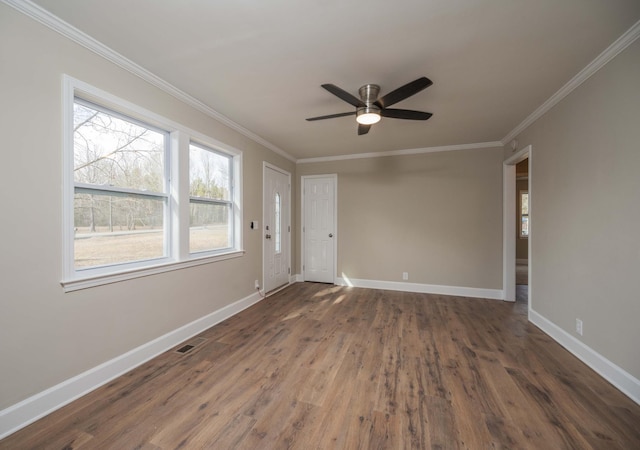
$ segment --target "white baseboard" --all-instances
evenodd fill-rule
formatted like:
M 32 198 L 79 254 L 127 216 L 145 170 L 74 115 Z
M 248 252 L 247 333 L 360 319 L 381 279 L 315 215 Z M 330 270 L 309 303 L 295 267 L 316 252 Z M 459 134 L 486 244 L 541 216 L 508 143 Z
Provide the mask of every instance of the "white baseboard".
M 292 274 L 290 278 L 290 283 L 304 282 L 303 278 L 302 274 Z
M 5 437 L 90 392 L 175 346 L 247 308 L 261 300 L 261 296 L 256 292 L 244 298 L 142 345 L 128 352 L 24 400 L 5 409 L 0 412 L 0 439 Z
M 533 310 L 529 310 L 529 320 L 575 356 L 595 371 L 635 402 L 640 405 L 640 381 L 618 366 L 543 316 Z
M 446 295 L 457 296 L 483 298 L 501 300 L 505 298 L 502 290 L 451 286 L 436 285 L 413 283 L 356 279 L 336 278 L 336 285 L 346 286 L 388 290 Z

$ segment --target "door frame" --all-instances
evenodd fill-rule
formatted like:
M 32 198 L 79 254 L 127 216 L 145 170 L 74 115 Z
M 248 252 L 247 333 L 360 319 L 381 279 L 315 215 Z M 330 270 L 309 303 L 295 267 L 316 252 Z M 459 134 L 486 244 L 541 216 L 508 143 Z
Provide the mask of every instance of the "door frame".
M 336 173 L 331 174 L 327 174 L 307 175 L 301 176 L 301 184 L 300 188 L 301 196 L 301 241 L 300 245 L 301 265 L 301 275 L 302 281 L 306 281 L 305 270 L 306 253 L 305 242 L 305 199 L 306 195 L 305 186 L 306 179 L 328 178 L 332 179 L 334 187 L 333 204 L 333 226 L 335 239 L 332 239 L 333 243 L 333 285 L 336 281 L 337 271 L 337 244 L 339 236 L 337 224 L 338 224 L 338 209 L 337 205 L 338 193 L 338 177 Z
M 291 173 L 279 167 L 265 161 L 263 161 L 262 181 L 262 222 L 259 228 L 261 233 L 260 237 L 261 241 L 262 255 L 262 278 L 261 285 L 265 295 L 267 295 L 266 286 L 266 248 L 265 230 L 264 228 L 266 223 L 265 218 L 266 217 L 265 212 L 266 206 L 264 201 L 266 188 L 266 172 L 268 168 L 287 176 L 288 180 L 288 186 L 289 192 L 287 205 L 287 221 L 286 226 L 288 231 L 287 234 L 287 255 L 289 271 L 288 284 L 290 284 L 292 275 L 291 270 L 292 255 L 291 250 L 291 198 L 292 194 L 291 189 Z M 270 295 L 287 286 L 284 286 L 269 293 Z
M 528 307 L 531 311 L 531 293 L 532 255 L 531 250 L 532 228 L 531 224 L 532 172 L 532 156 L 533 150 L 532 145 L 528 145 L 503 161 L 503 300 L 513 302 L 515 301 L 515 293 L 516 237 L 517 230 L 516 217 L 516 164 L 528 158 L 529 162 L 528 188 L 529 204 L 528 266 L 529 277 L 528 286 Z

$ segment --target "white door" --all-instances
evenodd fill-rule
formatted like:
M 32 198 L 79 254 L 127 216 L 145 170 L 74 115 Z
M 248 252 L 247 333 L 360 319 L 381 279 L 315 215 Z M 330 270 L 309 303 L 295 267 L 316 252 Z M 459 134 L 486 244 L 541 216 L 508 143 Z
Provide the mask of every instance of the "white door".
M 263 225 L 262 229 L 263 233 L 264 277 L 264 291 L 268 292 L 289 283 L 290 263 L 290 175 L 274 167 L 264 164 L 264 172 Z
M 336 233 L 335 213 L 336 199 L 336 176 L 327 176 L 325 177 L 304 177 L 304 189 L 303 193 L 304 211 L 303 237 L 304 243 L 304 263 L 303 272 L 305 281 L 309 281 L 331 283 L 335 283 L 335 243 L 337 238 Z

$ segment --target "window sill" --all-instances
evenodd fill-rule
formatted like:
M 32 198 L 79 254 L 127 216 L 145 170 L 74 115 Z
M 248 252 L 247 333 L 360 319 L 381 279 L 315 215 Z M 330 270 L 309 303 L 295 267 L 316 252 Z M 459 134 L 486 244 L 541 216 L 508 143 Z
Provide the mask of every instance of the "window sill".
M 166 263 L 116 273 L 104 274 L 61 281 L 64 292 L 70 292 L 133 279 L 201 265 L 241 257 L 245 254 L 244 249 L 223 254 L 219 254 L 214 256 L 194 257 L 188 260 L 176 262 Z

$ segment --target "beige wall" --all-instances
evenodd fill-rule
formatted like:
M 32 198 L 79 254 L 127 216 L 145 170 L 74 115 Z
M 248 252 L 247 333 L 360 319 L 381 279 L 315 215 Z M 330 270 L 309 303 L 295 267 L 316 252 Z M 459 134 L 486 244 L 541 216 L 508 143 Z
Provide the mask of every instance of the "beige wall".
M 338 161 L 297 165 L 297 184 L 299 188 L 302 175 L 337 173 L 338 177 L 338 236 L 337 274 L 352 279 L 402 282 L 402 272 L 409 272 L 409 282 L 471 288 L 501 289 L 502 281 L 502 204 L 502 148 L 496 148 Z M 301 272 L 299 259 L 296 271 Z
M 0 190 L 2 209 L 0 267 L 0 410 L 253 293 L 255 279 L 262 279 L 260 232 L 249 231 L 250 219 L 262 220 L 262 161 L 266 160 L 294 174 L 293 164 L 133 75 L 10 8 L 0 3 L 0 122 L 2 126 L 2 172 Z M 60 285 L 62 273 L 62 74 L 67 74 L 242 150 L 244 170 L 244 240 L 246 256 L 236 259 L 214 263 L 65 294 Z
M 532 144 L 531 171 L 532 230 L 531 308 L 638 379 L 640 375 L 640 326 L 640 300 L 637 279 L 640 272 L 640 240 L 637 233 L 640 220 L 640 87 L 640 39 L 625 50 L 517 137 L 521 147 Z M 575 318 L 582 318 L 584 327 L 583 337 L 575 333 Z M 511 148 L 506 148 L 505 157 L 511 155 Z

